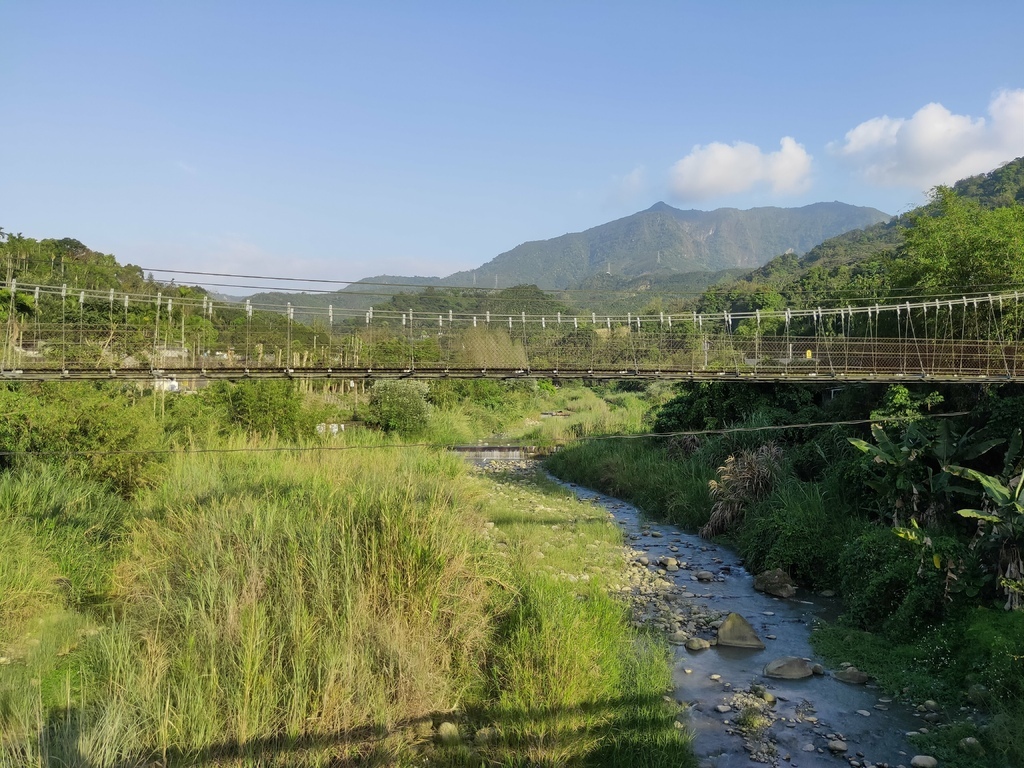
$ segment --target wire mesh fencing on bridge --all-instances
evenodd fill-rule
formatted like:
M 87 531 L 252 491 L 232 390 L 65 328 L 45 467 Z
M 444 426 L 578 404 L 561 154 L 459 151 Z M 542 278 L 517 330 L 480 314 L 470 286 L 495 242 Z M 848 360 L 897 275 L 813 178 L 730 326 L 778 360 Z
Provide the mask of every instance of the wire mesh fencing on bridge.
M 64 286 L 9 286 L 4 302 L 5 340 L 0 370 L 5 377 L 44 378 L 191 376 L 234 378 L 247 376 L 314 377 L 558 376 L 696 378 L 744 377 L 761 381 L 808 377 L 867 380 L 915 377 L 943 380 L 991 378 L 1016 380 L 1024 376 L 1021 348 L 1022 309 L 1016 294 L 876 306 L 738 313 L 618 315 L 516 314 L 354 310 L 303 308 L 304 323 L 296 323 L 290 304 L 279 313 L 253 310 L 251 304 L 70 289 Z

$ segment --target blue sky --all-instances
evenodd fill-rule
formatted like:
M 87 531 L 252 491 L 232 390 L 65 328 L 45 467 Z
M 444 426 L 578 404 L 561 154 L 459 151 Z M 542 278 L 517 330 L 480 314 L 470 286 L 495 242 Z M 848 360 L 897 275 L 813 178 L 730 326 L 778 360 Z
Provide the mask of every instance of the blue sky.
M 1024 154 L 1024 3 L 1014 2 L 478 2 L 13 2 L 0 0 L 0 85 L 5 96 L 0 127 L 0 227 L 34 237 L 76 237 L 91 247 L 143 266 L 349 279 L 381 274 L 445 274 L 479 265 L 519 243 L 581 230 L 665 201 L 680 208 L 791 206 L 832 199 L 897 213 L 923 201 L 925 190 Z

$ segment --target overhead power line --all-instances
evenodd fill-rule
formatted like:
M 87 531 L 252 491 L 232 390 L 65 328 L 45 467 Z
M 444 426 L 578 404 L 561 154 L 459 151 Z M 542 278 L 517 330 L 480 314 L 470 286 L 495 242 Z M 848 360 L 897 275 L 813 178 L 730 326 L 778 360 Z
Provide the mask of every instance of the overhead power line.
M 77 456 L 152 455 L 184 455 L 199 454 L 339 452 L 357 450 L 385 450 L 423 448 L 441 450 L 450 450 L 461 446 L 459 443 L 415 443 L 333 446 L 329 445 L 309 446 L 250 446 L 239 448 L 228 447 L 58 451 L 46 450 L 0 450 L 0 457 L 45 456 L 69 458 Z M 683 436 L 719 436 L 731 434 L 841 426 L 852 426 L 888 422 L 900 422 L 918 420 L 957 417 L 969 415 L 970 411 L 932 413 L 908 417 L 890 417 L 818 422 L 809 422 L 781 425 L 770 425 L 653 433 L 598 435 L 567 441 L 556 441 L 550 447 L 563 447 L 582 442 L 612 440 L 659 439 Z M 535 447 L 522 444 L 492 447 Z M 492 446 L 477 446 L 484 449 Z

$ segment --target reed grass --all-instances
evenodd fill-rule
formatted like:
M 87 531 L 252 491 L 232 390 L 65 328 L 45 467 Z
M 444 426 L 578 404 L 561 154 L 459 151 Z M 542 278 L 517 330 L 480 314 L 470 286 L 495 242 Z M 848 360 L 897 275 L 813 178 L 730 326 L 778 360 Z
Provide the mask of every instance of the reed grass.
M 700 454 L 683 458 L 673 458 L 655 438 L 641 439 L 617 439 L 584 441 L 567 447 L 548 458 L 547 465 L 557 476 L 631 501 L 648 514 L 691 530 L 699 528 L 708 521 L 712 504 L 708 483 L 715 475 L 713 465 L 709 465 Z
M 661 700 L 670 672 L 663 645 L 632 630 L 622 605 L 608 594 L 623 571 L 620 532 L 602 516 L 553 487 L 514 486 L 473 475 L 459 459 L 441 452 L 401 447 L 397 439 L 359 431 L 343 435 L 329 452 L 248 452 L 250 448 L 289 448 L 281 443 L 237 437 L 219 444 L 237 453 L 172 455 L 159 482 L 128 502 L 103 487 L 53 470 L 0 475 L 0 518 L 14 534 L 1 539 L 0 655 L 12 660 L 0 666 L 0 766 L 43 765 L 129 766 L 146 764 L 325 765 L 358 760 L 371 764 L 408 764 L 428 753 L 433 764 L 658 764 L 689 753 L 671 708 Z M 455 720 L 467 736 L 457 746 L 434 745 L 434 727 L 445 717 Z M 473 730 L 487 725 L 497 738 L 474 744 Z

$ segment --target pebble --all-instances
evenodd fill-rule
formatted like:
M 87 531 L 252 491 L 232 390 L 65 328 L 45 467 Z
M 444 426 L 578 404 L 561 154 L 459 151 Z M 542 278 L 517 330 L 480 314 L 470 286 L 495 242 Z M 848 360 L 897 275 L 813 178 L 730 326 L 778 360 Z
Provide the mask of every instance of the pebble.
M 938 762 L 935 757 L 926 755 L 916 755 L 911 760 L 911 768 L 937 768 Z
M 830 751 L 834 753 L 842 753 L 847 751 L 848 747 L 845 741 L 834 739 L 828 742 L 827 746 Z
M 857 711 L 857 715 L 858 714 L 864 717 L 870 717 L 871 713 L 869 711 L 862 709 L 858 710 Z
M 728 705 L 724 704 L 720 704 L 715 707 L 716 711 L 720 713 L 726 713 L 732 711 L 732 707 Z

